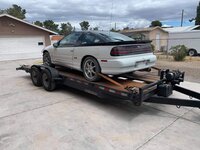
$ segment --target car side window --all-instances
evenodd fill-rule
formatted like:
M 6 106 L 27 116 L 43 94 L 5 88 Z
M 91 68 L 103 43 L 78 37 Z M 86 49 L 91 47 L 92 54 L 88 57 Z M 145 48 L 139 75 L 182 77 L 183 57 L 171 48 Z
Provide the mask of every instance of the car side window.
M 86 33 L 82 39 L 81 42 L 82 45 L 85 45 L 98 43 L 102 43 L 102 40 L 98 37 L 89 33 Z
M 79 38 L 81 35 L 81 33 L 77 33 L 75 32 L 73 33 L 72 33 L 62 39 L 59 44 L 60 47 L 71 46 L 75 45 L 75 43 L 76 45 Z

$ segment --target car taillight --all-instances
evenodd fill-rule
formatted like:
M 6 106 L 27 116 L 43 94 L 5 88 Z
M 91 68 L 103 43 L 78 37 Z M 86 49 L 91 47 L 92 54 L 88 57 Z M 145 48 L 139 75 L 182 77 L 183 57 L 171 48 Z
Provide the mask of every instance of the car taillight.
M 123 49 L 118 47 L 114 47 L 114 49 L 113 47 L 110 53 L 111 56 L 120 56 L 125 55 L 129 53 L 128 51 L 124 49 L 123 51 Z
M 150 46 L 146 44 L 142 44 L 144 45 L 131 45 L 121 46 L 117 46 L 112 48 L 110 54 L 112 56 L 118 56 L 131 55 L 140 54 L 147 53 L 151 53 L 152 51 Z

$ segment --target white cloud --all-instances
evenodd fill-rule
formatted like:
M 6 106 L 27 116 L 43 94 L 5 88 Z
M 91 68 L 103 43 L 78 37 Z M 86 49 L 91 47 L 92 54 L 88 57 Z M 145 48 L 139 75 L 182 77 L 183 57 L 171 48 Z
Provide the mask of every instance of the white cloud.
M 86 1 L 78 0 L 47 0 L 49 1 L 41 0 L 31 0 L 27 1 L 21 0 L 1 0 L 0 5 L 0 9 L 5 9 L 9 7 L 13 4 L 19 5 L 27 10 L 26 18 L 30 21 L 34 21 L 38 20 L 42 21 L 50 19 L 56 22 L 71 22 L 71 24 L 77 28 L 79 28 L 79 22 L 84 20 L 88 20 L 93 28 L 96 26 L 102 29 L 108 29 L 115 26 L 115 22 L 117 24 L 117 28 L 120 29 L 128 26 L 132 28 L 136 28 L 149 26 L 150 22 L 157 19 L 163 21 L 163 22 L 173 20 L 180 20 L 181 10 L 184 9 L 185 11 L 184 19 L 187 20 L 191 18 L 195 17 L 196 11 L 196 7 L 199 1 L 200 0 L 184 0 L 180 1 L 168 0 L 129 0 L 131 1 L 123 0 L 120 1 L 116 0 L 107 1 L 109 0 L 84 0 Z M 112 19 L 110 18 L 112 13 Z

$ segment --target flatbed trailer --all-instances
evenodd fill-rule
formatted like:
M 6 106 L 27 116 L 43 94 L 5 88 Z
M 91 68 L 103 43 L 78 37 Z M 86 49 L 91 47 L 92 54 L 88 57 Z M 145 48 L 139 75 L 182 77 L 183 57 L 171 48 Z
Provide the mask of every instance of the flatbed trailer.
M 92 94 L 101 98 L 108 98 L 124 100 L 128 100 L 132 101 L 134 105 L 139 106 L 144 102 L 153 103 L 175 105 L 178 107 L 182 106 L 195 107 L 200 108 L 200 93 L 179 86 L 180 82 L 184 82 L 184 73 L 178 70 L 174 70 L 170 71 L 169 69 L 164 70 L 154 67 L 152 67 L 151 71 L 137 71 L 131 74 L 126 74 L 118 76 L 110 76 L 99 74 L 102 78 L 102 80 L 98 82 L 90 82 L 86 80 L 83 76 L 81 72 L 69 69 L 59 66 L 54 68 L 46 65 L 40 64 L 42 65 L 23 65 L 15 69 L 18 70 L 23 70 L 30 73 L 32 82 L 36 86 L 43 86 L 45 90 L 50 91 L 55 90 L 57 85 L 61 84 L 82 91 Z M 170 95 L 172 95 L 173 91 L 176 91 L 188 95 L 188 98 L 188 99 L 184 99 L 171 98 Z M 189 99 L 191 96 L 194 99 Z

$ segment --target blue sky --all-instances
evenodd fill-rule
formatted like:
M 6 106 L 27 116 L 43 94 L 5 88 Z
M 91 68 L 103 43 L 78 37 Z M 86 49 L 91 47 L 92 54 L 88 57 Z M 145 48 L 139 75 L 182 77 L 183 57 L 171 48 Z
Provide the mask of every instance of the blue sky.
M 181 21 L 179 20 L 172 20 L 170 21 L 164 21 L 163 24 L 168 25 L 175 26 L 173 27 L 181 26 Z M 185 21 L 187 20 L 183 21 L 183 26 L 191 26 L 195 24 L 194 20 L 193 22 L 191 22 L 187 21 L 189 20 Z

